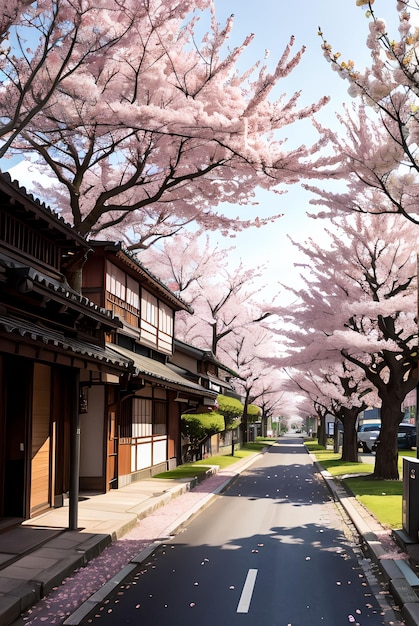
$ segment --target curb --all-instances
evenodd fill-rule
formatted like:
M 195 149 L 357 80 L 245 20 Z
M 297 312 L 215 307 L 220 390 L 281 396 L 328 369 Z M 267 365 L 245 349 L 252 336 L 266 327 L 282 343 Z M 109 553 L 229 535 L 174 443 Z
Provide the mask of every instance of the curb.
M 407 626 L 419 626 L 419 578 L 404 559 L 382 559 L 386 552 L 377 536 L 368 523 L 368 518 L 372 517 L 370 513 L 334 479 L 328 471 L 323 469 L 312 454 L 308 453 L 318 472 L 323 478 L 335 502 L 339 502 L 354 525 L 362 541 L 366 553 L 378 567 L 389 587 L 390 592 L 401 611 L 402 616 Z M 384 529 L 374 517 L 375 525 Z

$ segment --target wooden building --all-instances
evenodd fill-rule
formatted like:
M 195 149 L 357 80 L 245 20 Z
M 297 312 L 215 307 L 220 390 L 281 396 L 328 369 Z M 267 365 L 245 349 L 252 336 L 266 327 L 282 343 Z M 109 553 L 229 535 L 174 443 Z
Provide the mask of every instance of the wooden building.
M 182 376 L 200 384 L 206 388 L 218 394 L 228 395 L 240 399 L 240 396 L 236 393 L 232 384 L 231 380 L 238 377 L 237 373 L 219 361 L 210 350 L 195 347 L 179 340 L 175 338 L 174 345 L 174 351 L 169 360 L 169 365 Z
M 168 362 L 174 351 L 175 312 L 183 310 L 192 313 L 190 307 L 173 293 L 132 255 L 115 242 L 90 242 L 93 252 L 88 258 L 83 270 L 83 294 L 95 303 L 118 317 L 122 324 L 107 335 L 108 348 L 118 353 L 122 359 L 130 359 L 133 363 L 133 371 L 122 379 L 118 398 L 112 384 L 104 384 L 100 377 L 88 372 L 84 373 L 81 383 L 85 391 L 86 411 L 81 417 L 80 489 L 106 491 L 174 467 L 181 462 L 181 445 L 180 420 L 182 401 L 186 398 L 197 406 L 214 406 L 218 392 L 182 375 L 169 366 Z
M 215 404 L 218 393 L 208 382 L 182 372 L 169 362 L 174 353 L 175 312 L 180 310 L 192 312 L 188 305 L 175 295 L 131 254 L 113 242 L 87 242 L 57 215 L 4 174 L 0 175 L 0 526 L 31 518 L 52 507 L 60 507 L 69 497 L 69 528 L 77 528 L 79 490 L 105 492 L 175 466 L 181 462 L 180 414 L 191 407 L 209 408 Z
M 69 527 L 77 527 L 79 452 L 79 410 L 84 401 L 80 380 L 93 379 L 112 384 L 119 390 L 120 375 L 126 379 L 133 362 L 105 346 L 105 338 L 122 326 L 112 311 L 90 301 L 70 284 L 78 276 L 90 249 L 89 244 L 75 233 L 65 222 L 43 204 L 36 200 L 6 174 L 0 174 L 0 521 L 4 524 L 30 518 L 52 507 L 62 505 L 65 497 L 70 496 Z

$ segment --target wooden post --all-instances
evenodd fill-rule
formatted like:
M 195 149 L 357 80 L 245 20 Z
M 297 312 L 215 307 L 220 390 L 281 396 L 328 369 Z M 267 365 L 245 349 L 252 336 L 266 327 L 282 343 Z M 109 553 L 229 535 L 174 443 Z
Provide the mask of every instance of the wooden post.
M 80 384 L 79 383 L 79 371 L 75 377 L 74 406 L 71 414 L 70 431 L 70 475 L 69 498 L 69 530 L 77 530 L 78 526 L 78 510 L 79 488 L 80 458 L 80 426 L 79 403 Z

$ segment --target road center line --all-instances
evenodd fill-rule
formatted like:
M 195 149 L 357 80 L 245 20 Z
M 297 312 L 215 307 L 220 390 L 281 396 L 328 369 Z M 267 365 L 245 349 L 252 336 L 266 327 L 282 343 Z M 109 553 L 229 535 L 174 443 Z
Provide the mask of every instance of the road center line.
M 249 569 L 246 579 L 239 602 L 237 609 L 237 613 L 248 613 L 252 597 L 254 587 L 258 570 L 256 569 Z

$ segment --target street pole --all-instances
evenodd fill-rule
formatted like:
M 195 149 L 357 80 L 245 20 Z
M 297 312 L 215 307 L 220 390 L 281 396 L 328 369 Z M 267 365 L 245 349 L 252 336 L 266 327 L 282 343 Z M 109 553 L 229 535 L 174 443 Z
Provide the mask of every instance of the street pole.
M 78 526 L 78 510 L 79 488 L 80 449 L 80 424 L 79 403 L 80 389 L 79 372 L 77 372 L 75 379 L 74 406 L 71 414 L 70 427 L 70 466 L 69 505 L 69 530 L 77 530 Z

